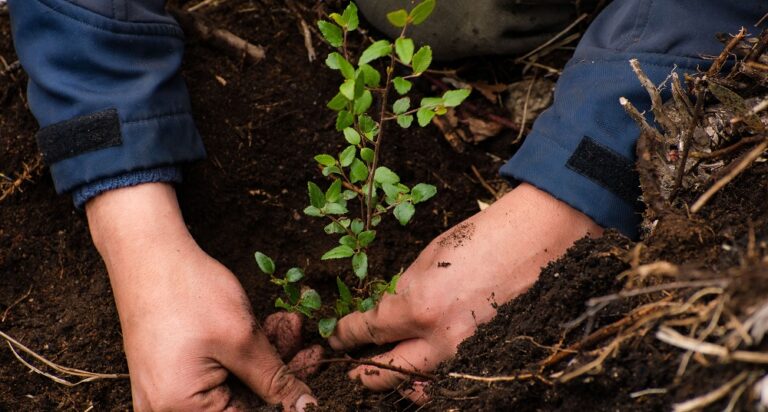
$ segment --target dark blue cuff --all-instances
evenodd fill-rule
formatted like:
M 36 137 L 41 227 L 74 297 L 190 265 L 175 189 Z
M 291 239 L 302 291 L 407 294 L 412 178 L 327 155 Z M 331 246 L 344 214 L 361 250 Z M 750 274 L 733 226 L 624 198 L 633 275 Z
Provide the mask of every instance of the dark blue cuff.
M 81 210 L 89 200 L 107 191 L 147 183 L 167 182 L 168 183 L 180 183 L 182 180 L 182 173 L 180 169 L 176 167 L 163 167 L 152 169 L 132 172 L 109 178 L 102 179 L 95 182 L 84 185 L 72 192 L 75 207 Z

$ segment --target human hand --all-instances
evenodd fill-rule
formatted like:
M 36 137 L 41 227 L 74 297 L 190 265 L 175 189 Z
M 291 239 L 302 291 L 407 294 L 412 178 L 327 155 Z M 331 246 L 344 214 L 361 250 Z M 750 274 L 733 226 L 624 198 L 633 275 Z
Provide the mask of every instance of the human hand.
M 237 279 L 230 271 L 199 248 L 186 229 L 172 187 L 165 184 L 144 184 L 139 186 L 109 191 L 91 200 L 86 207 L 92 237 L 107 266 L 120 318 L 130 375 L 134 408 L 139 411 L 204 410 L 209 411 L 241 411 L 225 382 L 231 372 L 269 404 L 280 404 L 288 411 L 302 411 L 308 403 L 316 403 L 309 388 L 290 373 L 255 320 L 250 303 Z
M 496 314 L 495 303 L 503 304 L 527 290 L 537 279 L 542 267 L 565 252 L 575 241 L 585 236 L 599 236 L 603 230 L 583 214 L 528 184 L 522 184 L 490 207 L 461 223 L 431 242 L 398 281 L 397 294 L 384 296 L 375 309 L 364 313 L 356 312 L 341 319 L 329 343 L 336 350 L 348 350 L 361 345 L 399 342 L 395 348 L 372 359 L 379 363 L 422 372 L 433 370 L 443 361 L 454 355 L 459 344 L 474 333 L 478 325 L 488 321 Z M 358 379 L 371 390 L 386 390 L 400 385 L 407 377 L 400 373 L 361 365 L 350 372 L 350 377 Z M 400 391 L 414 401 L 424 401 L 424 382 Z

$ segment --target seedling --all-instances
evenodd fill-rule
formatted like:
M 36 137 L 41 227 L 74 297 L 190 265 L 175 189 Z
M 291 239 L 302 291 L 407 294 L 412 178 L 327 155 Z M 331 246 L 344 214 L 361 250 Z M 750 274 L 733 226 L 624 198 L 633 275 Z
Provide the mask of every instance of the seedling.
M 414 41 L 406 36 L 408 26 L 422 24 L 434 10 L 436 0 L 424 0 L 410 11 L 400 9 L 387 14 L 389 22 L 402 31 L 392 44 L 389 40 L 373 41 L 354 61 L 348 46 L 348 37 L 358 29 L 358 7 L 351 1 L 342 14 L 335 13 L 317 23 L 325 40 L 338 50 L 329 54 L 325 62 L 330 69 L 338 71 L 343 79 L 338 92 L 326 106 L 337 113 L 336 126 L 347 146 L 337 155 L 319 154 L 314 157 L 323 176 L 333 182 L 324 190 L 316 182 L 308 182 L 309 205 L 303 210 L 306 215 L 329 220 L 324 232 L 338 237 L 338 244 L 323 255 L 321 260 L 350 259 L 351 268 L 358 280 L 357 286 L 350 288 L 340 277 L 336 278 L 339 296 L 334 306 L 335 316 L 319 320 L 319 333 L 326 338 L 333 333 L 338 318 L 357 310 L 363 312 L 374 308 L 384 293 L 395 293 L 399 274 L 386 281 L 379 279 L 369 280 L 368 250 L 376 237 L 376 229 L 385 215 L 392 214 L 404 227 L 412 220 L 417 205 L 430 199 L 438 192 L 435 186 L 423 183 L 408 187 L 393 170 L 381 164 L 380 154 L 387 124 L 393 122 L 407 130 L 416 121 L 421 128 L 427 126 L 435 116 L 446 114 L 449 108 L 458 106 L 471 94 L 469 89 L 450 90 L 439 97 L 425 97 L 415 106 L 408 95 L 413 85 L 412 80 L 423 75 L 432 64 L 432 49 L 426 45 L 416 50 Z M 256 258 L 262 271 L 272 277 L 272 282 L 282 286 L 288 299 L 277 298 L 276 306 L 291 311 L 296 311 L 311 317 L 321 306 L 319 294 L 310 288 L 301 292 L 297 284 L 304 276 L 298 268 L 290 269 L 283 278 L 274 278 L 274 265 L 269 257 L 257 252 Z M 348 208 L 350 202 L 358 205 L 358 215 L 354 215 Z M 373 66 L 386 61 L 383 73 Z M 391 96 L 395 92 L 399 97 L 390 104 Z M 398 65 L 404 67 L 405 73 L 401 75 Z

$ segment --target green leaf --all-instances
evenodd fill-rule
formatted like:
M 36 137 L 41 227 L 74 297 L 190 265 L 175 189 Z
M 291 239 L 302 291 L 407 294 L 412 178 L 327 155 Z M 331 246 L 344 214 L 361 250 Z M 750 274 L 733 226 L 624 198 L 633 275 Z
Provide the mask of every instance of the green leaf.
M 355 99 L 355 89 L 356 81 L 352 79 L 346 79 L 339 88 L 340 93 L 347 99 L 351 101 Z
M 359 234 L 357 240 L 360 246 L 360 247 L 364 248 L 371 244 L 375 238 L 376 234 L 376 231 L 372 231 L 370 230 L 368 231 L 364 231 Z
M 367 112 L 371 106 L 373 102 L 373 98 L 372 93 L 368 90 L 364 90 L 361 96 L 356 99 L 354 103 L 354 114 L 361 114 Z
M 357 235 L 358 234 L 362 232 L 365 226 L 364 222 L 359 218 L 355 218 L 351 223 L 350 228 L 353 233 Z
M 356 146 L 350 145 L 341 152 L 339 156 L 339 161 L 342 167 L 349 167 L 355 159 L 357 151 Z
M 346 30 L 353 31 L 357 29 L 359 25 L 358 8 L 354 2 L 350 2 L 344 11 L 342 15 L 342 19 L 346 22 Z
M 333 166 L 324 167 L 322 171 L 323 176 L 329 176 L 333 174 L 336 174 L 341 175 L 341 169 L 335 165 Z
M 326 202 L 333 203 L 338 202 L 341 198 L 341 191 L 342 183 L 340 179 L 335 179 L 334 181 L 325 193 Z
M 436 187 L 428 184 L 420 183 L 413 187 L 411 191 L 413 204 L 417 204 L 423 202 L 431 198 L 436 195 L 437 191 Z
M 354 159 L 354 160 L 350 166 L 350 182 L 354 183 L 362 181 L 365 181 L 368 177 L 369 172 L 367 166 L 362 161 L 358 159 Z
M 304 273 L 302 269 L 298 268 L 292 268 L 287 271 L 285 278 L 288 282 L 293 283 L 295 283 L 299 281 L 304 277 Z
M 387 14 L 387 18 L 392 25 L 396 27 L 401 28 L 407 24 L 408 20 L 408 12 L 404 9 L 400 9 Z
M 394 210 L 394 215 L 403 226 L 407 225 L 413 216 L 415 212 L 415 208 L 412 203 L 408 202 L 403 202 L 396 206 Z
M 410 64 L 413 57 L 415 46 L 413 40 L 409 38 L 399 37 L 395 42 L 395 50 L 397 54 L 399 59 L 405 64 Z
M 358 278 L 362 280 L 366 278 L 368 273 L 368 258 L 366 252 L 360 252 L 355 254 L 352 258 L 352 264 L 353 270 L 355 274 Z
M 344 245 L 340 245 L 330 250 L 324 254 L 321 258 L 321 260 L 325 260 L 347 258 L 353 256 L 355 252 L 351 247 Z
M 340 53 L 336 52 L 331 52 L 328 56 L 326 60 L 326 65 L 330 68 L 334 70 L 340 70 L 345 79 L 355 79 L 355 71 L 353 67 Z
M 332 215 L 342 215 L 348 213 L 348 209 L 343 205 L 339 203 L 327 203 L 322 210 L 325 214 Z
M 345 228 L 338 223 L 337 222 L 333 222 L 324 227 L 324 229 L 325 233 L 330 234 L 339 234 L 344 233 L 346 232 Z
M 300 291 L 297 285 L 292 284 L 288 283 L 283 284 L 283 289 L 289 299 L 289 303 L 293 305 L 297 304 L 300 298 Z
M 312 318 L 313 316 L 312 310 L 304 307 L 302 306 L 293 306 L 292 311 L 298 312 L 302 314 L 308 318 Z
M 352 296 L 350 290 L 346 285 L 339 277 L 336 278 L 337 288 L 338 288 L 341 300 L 346 303 L 351 303 L 352 299 Z
M 337 112 L 346 109 L 350 102 L 342 93 L 338 93 L 333 99 L 328 102 L 327 107 Z
M 378 226 L 382 219 L 381 215 L 377 215 L 377 216 L 372 217 L 371 221 L 371 225 L 375 227 L 376 226 Z
M 337 24 L 342 27 L 346 27 L 347 21 L 340 14 L 336 13 L 332 13 L 328 16 Z
M 393 184 L 385 183 L 382 187 L 387 197 L 388 204 L 392 204 L 397 203 L 399 195 L 404 192 L 401 188 Z
M 409 18 L 413 25 L 418 25 L 424 22 L 432 13 L 434 9 L 436 4 L 436 0 L 425 0 L 412 9 L 409 15 Z
M 357 197 L 357 193 L 355 191 L 346 189 L 348 190 L 346 190 L 343 191 L 342 196 L 343 199 L 348 201 L 353 199 Z
M 393 109 L 394 113 L 399 115 L 403 113 L 404 113 L 410 109 L 411 102 L 409 97 L 405 97 L 398 99 L 393 105 Z
M 318 321 L 318 330 L 321 336 L 326 339 L 330 337 L 333 333 L 337 324 L 337 318 L 325 318 Z
M 397 92 L 401 95 L 405 95 L 411 90 L 412 86 L 412 82 L 409 81 L 403 78 L 398 76 L 393 79 L 393 84 Z
M 373 161 L 375 152 L 372 149 L 368 148 L 365 148 L 361 149 L 360 154 L 361 159 L 368 163 L 372 163 Z
M 426 97 L 422 99 L 420 103 L 420 107 L 425 108 L 431 108 L 431 109 L 444 105 L 444 101 L 442 97 Z
M 275 264 L 271 258 L 262 253 L 257 251 L 255 254 L 255 258 L 259 268 L 262 272 L 269 275 L 273 275 L 275 271 Z
M 333 166 L 336 164 L 336 160 L 333 156 L 326 154 L 321 154 L 314 157 L 314 159 L 320 164 L 324 166 Z
M 427 70 L 431 64 L 432 60 L 432 49 L 428 46 L 422 46 L 416 53 L 413 57 L 412 66 L 415 74 L 420 74 Z
M 389 283 L 386 291 L 390 294 L 396 294 L 396 291 L 397 285 L 401 277 L 401 274 L 398 274 L 394 276 L 393 277 Z
M 373 309 L 375 307 L 375 303 L 373 299 L 369 297 L 357 303 L 357 310 L 360 312 L 366 312 Z
M 293 311 L 293 308 L 291 306 L 284 302 L 282 298 L 278 297 L 275 301 L 275 307 L 278 308 L 290 311 Z
M 344 129 L 353 125 L 354 123 L 354 115 L 347 111 L 340 111 L 338 114 L 336 124 L 336 130 L 341 131 Z
M 442 98 L 444 106 L 449 107 L 454 107 L 459 106 L 470 94 L 472 89 L 458 89 L 456 90 L 452 90 L 445 92 Z
M 335 311 L 338 317 L 342 317 L 345 316 L 350 313 L 350 306 L 351 302 L 344 302 L 338 299 L 337 298 L 335 305 Z
M 343 43 L 343 33 L 341 28 L 335 24 L 324 20 L 321 20 L 317 22 L 318 27 L 326 41 L 333 47 L 342 47 Z
M 381 74 L 375 69 L 371 66 L 367 64 L 360 64 L 359 69 L 364 73 L 365 79 L 365 85 L 369 87 L 373 87 L 374 88 L 379 86 L 381 81 Z
M 376 183 L 383 184 L 387 183 L 394 184 L 398 183 L 400 180 L 399 176 L 390 169 L 386 167 L 382 166 L 377 168 L 374 176 L 374 180 Z
M 320 209 L 314 206 L 308 206 L 303 211 L 306 215 L 314 217 L 319 217 L 323 216 L 323 215 Z
M 300 305 L 308 309 L 317 310 L 321 308 L 322 304 L 321 298 L 317 291 L 313 289 L 307 289 L 301 294 Z
M 361 97 L 366 89 L 365 88 L 365 75 L 363 71 L 358 71 L 355 78 L 354 98 L 357 99 Z
M 425 127 L 429 124 L 436 114 L 434 110 L 427 108 L 422 108 L 417 111 L 417 116 L 418 122 L 421 127 Z
M 326 202 L 324 193 L 319 187 L 319 186 L 312 182 L 308 182 L 308 192 L 310 200 L 311 205 L 317 208 L 322 209 Z
M 355 237 L 350 235 L 345 235 L 340 238 L 339 240 L 339 244 L 347 246 L 353 249 L 355 249 L 357 245 L 357 241 Z
M 343 129 L 343 132 L 345 139 L 349 144 L 353 145 L 357 145 L 359 144 L 361 139 L 360 135 L 354 128 L 350 127 Z
M 412 124 L 414 120 L 414 116 L 412 115 L 399 115 L 397 118 L 397 122 L 400 127 L 405 129 L 409 128 Z
M 377 129 L 377 124 L 370 116 L 366 115 L 360 115 L 358 118 L 358 123 L 361 131 L 365 134 L 373 133 Z
M 364 51 L 360 57 L 358 64 L 366 64 L 370 62 L 390 54 L 392 50 L 391 43 L 387 40 L 380 40 L 373 43 Z

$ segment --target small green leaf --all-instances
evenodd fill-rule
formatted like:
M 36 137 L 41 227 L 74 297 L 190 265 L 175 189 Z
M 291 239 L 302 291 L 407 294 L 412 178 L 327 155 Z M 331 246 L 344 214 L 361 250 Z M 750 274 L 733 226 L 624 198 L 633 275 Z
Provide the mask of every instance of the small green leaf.
M 375 152 L 372 149 L 368 148 L 365 148 L 361 149 L 360 154 L 361 159 L 368 163 L 372 163 L 374 159 Z
M 417 204 L 423 202 L 431 198 L 436 195 L 437 191 L 436 187 L 428 184 L 420 183 L 413 187 L 411 191 L 413 204 Z
M 365 226 L 364 222 L 359 218 L 355 218 L 352 222 L 350 226 L 351 231 L 355 234 L 357 235 L 357 234 L 361 233 Z
M 350 306 L 351 302 L 344 302 L 338 299 L 337 298 L 335 305 L 335 311 L 338 317 L 342 317 L 345 316 L 350 313 Z
M 335 165 L 333 166 L 324 167 L 322 171 L 323 176 L 329 176 L 333 174 L 336 174 L 341 175 L 341 169 Z
M 333 333 L 337 324 L 337 318 L 325 318 L 318 321 L 318 330 L 321 336 L 326 339 L 330 337 Z
M 442 98 L 444 106 L 449 107 L 454 107 L 459 106 L 470 94 L 472 89 L 458 89 L 456 90 L 452 90 L 445 92 Z
M 368 90 L 364 90 L 361 96 L 356 99 L 354 103 L 354 114 L 362 114 L 368 111 L 371 106 L 373 102 L 373 98 L 372 93 Z
M 436 4 L 436 0 L 425 0 L 412 9 L 409 15 L 409 18 L 413 25 L 418 25 L 424 22 L 432 13 L 434 9 Z
M 373 133 L 377 128 L 377 124 L 370 116 L 366 115 L 360 115 L 358 118 L 358 123 L 361 131 L 365 134 Z
M 343 199 L 348 201 L 353 199 L 357 197 L 357 193 L 355 191 L 351 190 L 344 190 L 342 194 L 342 197 Z
M 416 53 L 413 57 L 412 66 L 415 74 L 420 74 L 424 72 L 428 69 L 431 64 L 432 60 L 432 49 L 428 46 L 422 46 Z
M 341 131 L 344 129 L 353 125 L 354 123 L 354 115 L 347 111 L 340 111 L 338 114 L 336 124 L 336 130 Z
M 324 254 L 321 258 L 321 260 L 325 260 L 347 258 L 353 256 L 355 252 L 351 247 L 344 245 L 340 245 L 330 250 Z
M 396 206 L 394 210 L 394 215 L 403 226 L 407 225 L 413 216 L 415 212 L 415 208 L 412 203 L 408 202 L 404 202 Z
M 391 43 L 386 40 L 380 40 L 370 45 L 365 51 L 364 50 L 360 58 L 358 64 L 366 64 L 370 62 L 385 56 L 391 53 L 392 49 Z
M 358 9 L 354 2 L 350 2 L 342 14 L 342 18 L 346 23 L 345 25 L 347 30 L 352 31 L 356 30 L 359 24 Z
M 273 275 L 275 271 L 275 264 L 271 258 L 262 253 L 257 251 L 255 254 L 255 258 L 259 268 L 262 272 L 269 275 Z
M 336 278 L 337 288 L 338 288 L 341 300 L 346 303 L 351 303 L 352 299 L 352 296 L 350 290 L 342 280 L 338 277 Z
M 404 113 L 410 109 L 411 102 L 409 97 L 405 97 L 398 99 L 393 105 L 393 109 L 394 113 L 399 115 L 403 113 Z
M 355 79 L 355 71 L 353 67 L 340 53 L 336 52 L 331 52 L 328 56 L 326 60 L 326 65 L 330 68 L 334 70 L 340 70 L 345 79 Z
M 381 184 L 387 183 L 394 184 L 398 183 L 400 180 L 399 176 L 390 169 L 386 167 L 382 166 L 377 168 L 374 177 L 374 182 Z
M 357 151 L 356 146 L 350 144 L 345 150 L 340 153 L 339 157 L 339 161 L 342 167 L 349 167 L 355 159 Z
M 403 78 L 398 76 L 393 79 L 393 84 L 397 92 L 401 95 L 405 95 L 411 90 L 412 86 L 412 82 L 409 81 Z
M 361 97 L 366 90 L 365 87 L 365 75 L 363 71 L 358 71 L 355 78 L 354 89 L 354 98 L 357 99 Z
M 325 214 L 332 215 L 342 215 L 348 213 L 348 209 L 344 205 L 337 203 L 327 203 L 322 210 Z
M 376 231 L 368 230 L 370 231 L 364 231 L 359 234 L 357 240 L 360 246 L 360 247 L 364 248 L 371 244 L 375 238 L 376 234 Z
M 346 27 L 347 21 L 340 14 L 336 13 L 332 13 L 328 16 L 337 24 L 342 27 Z
M 323 216 L 323 215 L 320 209 L 314 206 L 308 206 L 303 211 L 306 215 L 314 217 L 319 217 Z
M 369 87 L 373 87 L 374 88 L 379 86 L 381 81 L 381 74 L 375 69 L 371 66 L 367 64 L 360 64 L 359 69 L 364 73 L 365 79 L 365 85 Z
M 398 274 L 394 276 L 393 277 L 389 283 L 389 284 L 386 291 L 390 294 L 396 294 L 396 291 L 397 285 L 401 277 L 401 274 Z
M 343 129 L 343 132 L 345 139 L 349 144 L 353 145 L 357 145 L 359 144 L 361 139 L 360 135 L 354 128 L 350 127 Z
M 399 59 L 405 64 L 410 64 L 414 54 L 415 46 L 413 40 L 409 38 L 399 37 L 395 42 L 395 50 L 397 54 Z
M 353 270 L 356 276 L 361 280 L 366 278 L 368 273 L 368 258 L 366 252 L 360 252 L 355 254 L 352 258 L 352 264 Z
M 345 228 L 338 223 L 337 222 L 333 222 L 324 227 L 324 229 L 325 233 L 330 234 L 339 234 L 344 233 L 346 232 Z
M 341 200 L 341 191 L 342 183 L 340 179 L 335 179 L 334 181 L 325 193 L 326 202 L 335 203 Z
M 412 115 L 399 115 L 397 118 L 397 122 L 400 127 L 405 129 L 409 128 L 412 124 L 414 120 L 414 116 Z
M 292 305 L 296 305 L 300 298 L 300 291 L 297 285 L 292 284 L 288 283 L 283 284 L 283 289 Z
M 319 186 L 312 182 L 308 182 L 308 192 L 311 205 L 317 208 L 322 209 L 326 202 L 324 193 L 319 187 Z
M 357 310 L 360 312 L 366 312 L 373 309 L 375 307 L 375 303 L 373 299 L 370 297 L 358 302 L 357 306 Z
M 348 79 L 343 82 L 339 88 L 339 92 L 347 99 L 351 101 L 355 99 L 355 89 L 356 81 L 352 79 Z
M 318 310 L 322 306 L 322 302 L 319 294 L 313 289 L 307 289 L 301 294 L 300 305 L 306 308 L 314 310 Z
M 294 310 L 293 309 L 291 306 L 284 302 L 282 298 L 278 297 L 275 301 L 275 307 L 278 308 L 290 311 Z
M 444 105 L 444 101 L 442 97 L 426 97 L 422 99 L 420 103 L 420 107 L 425 108 L 429 108 L 433 109 L 440 106 Z
M 324 20 L 321 20 L 317 22 L 318 27 L 326 41 L 333 47 L 342 47 L 343 43 L 343 33 L 341 28 L 335 24 Z
M 377 216 L 372 217 L 371 221 L 371 225 L 374 226 L 374 227 L 379 225 L 382 219 L 381 215 L 377 215 Z
M 392 204 L 397 203 L 400 194 L 403 193 L 403 190 L 397 186 L 389 183 L 384 183 L 382 187 L 387 197 L 387 203 Z
M 409 15 L 407 11 L 402 9 L 387 13 L 387 18 L 392 25 L 396 27 L 401 28 L 407 24 Z
M 355 237 L 350 235 L 343 235 L 339 240 L 339 244 L 347 246 L 353 249 L 355 249 L 357 245 L 357 241 Z
M 417 116 L 418 122 L 421 127 L 425 127 L 429 124 L 436 114 L 434 110 L 427 108 L 422 108 L 417 111 Z
M 299 281 L 304 277 L 304 273 L 302 269 L 298 268 L 292 268 L 287 271 L 285 278 L 288 282 L 293 283 L 295 283 Z
M 350 166 L 350 182 L 353 183 L 364 181 L 368 178 L 369 171 L 367 166 L 362 161 L 358 159 L 354 159 L 354 160 Z
M 314 159 L 320 164 L 324 166 L 333 166 L 336 164 L 336 160 L 333 156 L 326 154 L 321 154 L 314 157 Z
M 337 112 L 346 109 L 350 102 L 342 93 L 338 93 L 332 100 L 328 102 L 327 107 Z

